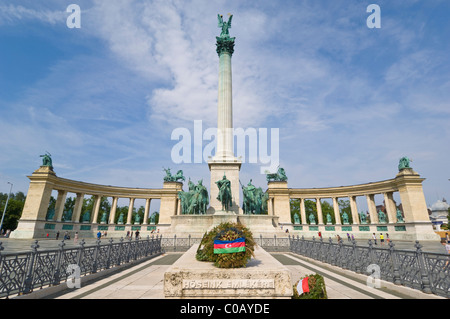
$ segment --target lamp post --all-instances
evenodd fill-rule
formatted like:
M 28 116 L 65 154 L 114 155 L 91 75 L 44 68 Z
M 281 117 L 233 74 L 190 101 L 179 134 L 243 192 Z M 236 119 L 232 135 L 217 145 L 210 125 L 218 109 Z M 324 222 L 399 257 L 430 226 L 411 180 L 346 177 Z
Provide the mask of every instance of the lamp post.
M 0 235 L 1 235 L 3 224 L 4 219 L 6 211 L 8 204 L 12 189 L 13 185 L 12 183 L 8 182 L 7 183 L 11 185 L 9 194 L 8 195 L 6 203 L 4 209 L 2 217 L 0 224 Z

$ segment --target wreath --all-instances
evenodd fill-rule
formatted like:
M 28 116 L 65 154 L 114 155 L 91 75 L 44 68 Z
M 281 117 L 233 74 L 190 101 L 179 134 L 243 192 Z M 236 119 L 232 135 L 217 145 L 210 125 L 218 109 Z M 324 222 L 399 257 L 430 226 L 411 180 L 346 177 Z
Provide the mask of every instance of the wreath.
M 297 281 L 293 287 L 293 299 L 328 299 L 326 289 L 326 287 L 323 276 L 319 274 L 311 274 L 301 278 L 299 281 Z M 299 282 L 305 279 L 308 292 L 299 292 L 297 289 Z
M 206 261 L 213 262 L 216 267 L 221 268 L 238 268 L 245 267 L 247 263 L 254 255 L 254 249 L 255 243 L 250 230 L 239 223 L 224 222 L 220 224 L 212 229 L 211 231 L 205 233 L 197 250 L 196 259 L 200 261 Z

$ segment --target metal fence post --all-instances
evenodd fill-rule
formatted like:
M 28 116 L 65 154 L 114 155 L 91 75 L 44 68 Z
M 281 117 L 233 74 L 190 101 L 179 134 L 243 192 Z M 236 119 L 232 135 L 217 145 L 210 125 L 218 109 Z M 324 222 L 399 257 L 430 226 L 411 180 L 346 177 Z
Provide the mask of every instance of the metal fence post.
M 98 262 L 98 256 L 100 248 L 100 243 L 101 243 L 100 239 L 97 239 L 96 242 L 96 246 L 94 250 L 94 258 L 92 268 L 92 273 L 96 273 L 97 272 Z
M 394 248 L 395 244 L 391 241 L 390 240 L 389 245 L 390 257 L 393 268 L 393 283 L 397 285 L 401 285 L 401 282 L 399 268 L 397 260 L 396 252 Z
M 33 273 L 34 263 L 35 257 L 37 253 L 37 249 L 41 246 L 38 245 L 38 240 L 36 240 L 31 246 L 32 249 L 31 254 L 30 262 L 28 266 L 26 278 L 24 282 L 24 288 L 23 293 L 26 294 L 31 293 L 33 289 L 32 290 Z
M 353 253 L 354 265 L 354 269 L 356 273 L 360 273 L 360 265 L 358 253 L 357 243 L 355 239 L 352 240 Z
M 66 245 L 63 239 L 61 242 L 61 243 L 58 244 L 59 248 L 57 257 L 55 271 L 52 282 L 52 285 L 57 285 L 59 284 L 61 279 L 60 278 L 61 273 L 60 271 L 62 256 L 64 252 L 64 246 Z
M 120 239 L 120 242 L 118 246 L 118 253 L 117 264 L 115 265 L 119 266 L 121 263 L 121 259 L 123 247 L 124 243 L 123 244 L 124 239 L 122 236 Z
M 174 234 L 174 251 L 176 251 L 176 234 Z
M 113 243 L 113 239 L 111 238 L 110 237 L 108 247 L 107 254 L 106 269 L 109 269 L 110 268 L 111 260 L 111 254 Z
M 428 277 L 428 273 L 426 267 L 422 251 L 421 249 L 423 246 L 416 239 L 415 249 L 416 247 L 416 254 L 421 274 L 422 291 L 425 293 L 430 294 L 432 293 L 430 285 L 430 281 Z

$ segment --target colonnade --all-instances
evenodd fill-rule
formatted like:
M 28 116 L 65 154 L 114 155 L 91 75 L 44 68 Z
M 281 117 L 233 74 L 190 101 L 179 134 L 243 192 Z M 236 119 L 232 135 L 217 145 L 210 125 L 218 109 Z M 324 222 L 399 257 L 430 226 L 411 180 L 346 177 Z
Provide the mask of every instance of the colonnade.
M 318 231 L 329 231 L 335 234 L 342 232 L 357 232 L 364 237 L 369 238 L 373 232 L 388 231 L 397 232 L 397 238 L 408 239 L 419 239 L 423 240 L 436 239 L 428 214 L 426 203 L 421 183 L 426 180 L 410 168 L 400 170 L 394 179 L 357 185 L 322 188 L 308 188 L 302 189 L 288 188 L 287 182 L 269 182 L 268 187 L 269 198 L 268 205 L 269 215 L 279 216 L 279 224 L 287 229 L 300 231 L 306 234 L 310 230 L 309 236 Z M 335 222 L 332 224 L 323 219 L 321 200 L 331 199 L 332 203 Z M 346 223 L 342 220 L 338 202 L 342 197 L 349 200 L 352 223 Z M 361 222 L 356 197 L 365 197 L 370 222 Z M 290 199 L 296 199 L 300 201 L 300 213 L 301 223 L 296 224 L 291 220 Z M 314 223 L 310 222 L 305 207 L 305 201 L 313 198 L 316 202 L 317 219 Z M 386 217 L 385 221 L 379 220 L 375 199 L 376 194 L 383 196 Z M 397 217 L 397 206 L 393 196 L 396 192 L 399 196 L 402 207 L 401 216 Z
M 108 230 L 108 232 L 118 230 L 123 231 L 125 226 L 137 227 L 142 226 L 149 226 L 148 221 L 152 200 L 160 200 L 158 227 L 166 227 L 170 226 L 172 216 L 178 212 L 180 208 L 179 200 L 177 194 L 182 188 L 182 184 L 177 182 L 164 182 L 163 187 L 159 189 L 141 188 L 132 188 L 101 185 L 71 180 L 58 177 L 50 167 L 42 166 L 29 177 L 30 184 L 21 218 L 16 230 L 12 233 L 12 237 L 21 238 L 32 238 L 44 236 L 46 232 L 56 232 L 57 230 L 90 231 L 92 236 L 99 230 Z M 134 204 L 137 199 L 145 199 L 143 222 L 132 226 L 132 219 Z M 116 224 L 115 219 L 119 199 L 129 199 L 128 212 L 123 224 Z M 89 221 L 84 223 L 80 221 L 84 199 L 86 195 L 94 197 L 93 207 Z M 113 198 L 108 220 L 98 223 L 99 215 L 101 211 L 101 201 L 103 197 Z M 64 208 L 69 193 L 75 194 L 75 202 L 70 220 L 63 220 Z M 47 221 L 47 216 L 50 199 L 53 191 L 57 191 L 54 216 Z M 146 228 L 141 230 L 150 230 Z

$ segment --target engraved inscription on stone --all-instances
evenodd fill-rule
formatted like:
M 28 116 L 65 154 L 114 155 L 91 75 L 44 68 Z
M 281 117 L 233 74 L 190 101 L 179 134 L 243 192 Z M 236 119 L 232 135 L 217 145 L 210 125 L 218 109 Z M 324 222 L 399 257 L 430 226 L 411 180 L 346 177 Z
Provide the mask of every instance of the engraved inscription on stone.
M 275 289 L 274 283 L 273 279 L 219 279 L 215 280 L 183 280 L 182 289 Z

